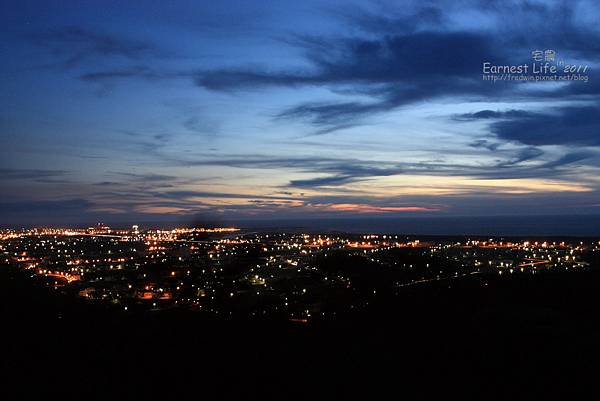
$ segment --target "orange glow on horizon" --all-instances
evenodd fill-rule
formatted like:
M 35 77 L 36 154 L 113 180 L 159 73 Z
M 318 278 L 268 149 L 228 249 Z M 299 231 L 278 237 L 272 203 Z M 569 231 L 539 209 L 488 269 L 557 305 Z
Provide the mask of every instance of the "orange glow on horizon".
M 374 213 L 397 212 L 432 212 L 439 211 L 439 208 L 433 208 L 414 206 L 400 206 L 396 207 L 392 206 L 375 206 L 363 204 L 337 204 L 325 205 L 325 209 L 337 211 L 351 212 L 358 213 Z

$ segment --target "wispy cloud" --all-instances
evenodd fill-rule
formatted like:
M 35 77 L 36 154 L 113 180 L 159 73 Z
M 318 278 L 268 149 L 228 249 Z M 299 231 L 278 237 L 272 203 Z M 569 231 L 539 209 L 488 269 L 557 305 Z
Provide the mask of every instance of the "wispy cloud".
M 53 29 L 43 32 L 29 34 L 28 36 L 31 41 L 42 48 L 47 49 L 61 59 L 60 64 L 66 68 L 71 68 L 79 65 L 84 62 L 96 60 L 108 57 L 118 57 L 135 60 L 151 55 L 159 54 L 157 48 L 148 42 L 135 40 L 125 37 L 75 26 L 70 26 L 59 29 Z
M 22 169 L 0 168 L 0 180 L 4 181 L 7 180 L 26 180 L 31 179 L 35 180 L 52 178 L 54 179 L 65 176 L 69 173 L 64 170 L 31 169 Z

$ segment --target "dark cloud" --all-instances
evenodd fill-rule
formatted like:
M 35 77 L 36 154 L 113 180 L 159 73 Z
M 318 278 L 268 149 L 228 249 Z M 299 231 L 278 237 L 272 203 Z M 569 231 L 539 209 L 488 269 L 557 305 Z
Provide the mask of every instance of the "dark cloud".
M 189 131 L 199 134 L 208 135 L 212 135 L 218 133 L 220 124 L 216 121 L 205 115 L 195 115 L 184 119 L 182 126 Z
M 207 158 L 195 161 L 179 161 L 180 164 L 191 166 L 214 165 L 241 168 L 278 169 L 291 169 L 320 174 L 329 174 L 329 176 L 303 180 L 292 180 L 289 185 L 293 187 L 316 187 L 328 185 L 338 185 L 372 177 L 399 174 L 403 168 L 395 163 L 370 163 L 365 161 L 354 159 L 315 157 L 295 157 L 284 158 L 261 155 L 245 155 L 233 157 Z
M 335 176 L 312 178 L 313 179 L 294 180 L 290 181 L 289 186 L 299 188 L 311 188 L 326 186 L 332 186 L 339 185 L 351 182 L 356 181 L 357 177 L 354 177 L 350 175 L 335 175 Z
M 213 155 L 202 155 L 197 159 L 190 159 L 186 160 L 176 159 L 171 161 L 183 166 L 204 166 L 208 165 L 221 166 L 226 166 L 240 168 L 264 168 L 268 169 L 273 168 L 310 168 L 311 166 L 336 165 L 357 162 L 357 160 L 350 159 L 319 157 L 315 156 L 297 157 L 277 157 L 260 154 L 243 154 L 239 155 L 222 155 L 216 159 Z
M 482 140 L 477 140 L 469 144 L 470 147 L 477 148 L 484 148 L 493 151 L 497 150 L 501 145 L 501 143 L 495 142 L 491 142 L 487 140 L 481 139 Z
M 0 180 L 23 180 L 32 179 L 36 180 L 45 179 L 51 178 L 62 177 L 68 174 L 68 172 L 64 170 L 57 170 L 35 169 L 20 169 L 0 168 Z
M 124 135 L 124 139 L 123 144 L 138 151 L 143 154 L 156 157 L 160 157 L 160 151 L 173 135 L 167 132 L 146 132 L 126 130 L 119 129 L 114 131 Z
M 239 70 L 221 70 L 198 73 L 194 76 L 194 82 L 199 86 L 213 90 L 220 90 L 224 91 L 229 90 L 250 89 L 265 86 L 293 86 L 305 84 L 318 84 L 322 83 L 322 79 L 318 76 L 312 76 L 307 73 L 288 73 L 272 72 L 274 73 L 237 69 Z
M 87 61 L 109 57 L 120 57 L 132 60 L 139 59 L 151 55 L 157 54 L 157 49 L 149 43 L 109 34 L 75 26 L 52 30 L 29 35 L 30 39 L 36 44 L 48 50 L 58 57 L 62 59 L 61 64 L 65 67 L 70 68 Z
M 169 199 L 201 198 L 227 198 L 250 199 L 260 198 L 263 199 L 285 199 L 290 200 L 299 199 L 296 197 L 291 197 L 291 194 L 283 196 L 265 195 L 258 196 L 254 195 L 230 193 L 201 191 L 180 190 L 178 191 L 172 191 L 156 193 L 157 196 Z
M 153 173 L 141 173 L 119 172 L 108 172 L 112 175 L 121 178 L 117 178 L 119 184 L 115 185 L 113 181 L 107 181 L 101 184 L 96 183 L 95 186 L 107 187 L 116 186 L 126 187 L 140 191 L 140 194 L 145 193 L 151 193 L 155 190 L 177 187 L 179 185 L 188 184 L 194 181 L 186 179 L 180 177 L 169 175 Z M 136 194 L 131 194 L 131 196 L 139 196 Z
M 154 182 L 173 181 L 178 179 L 178 177 L 174 176 L 160 174 L 150 173 L 141 174 L 125 172 L 115 172 L 115 174 L 121 175 L 137 181 Z
M 545 168 L 555 168 L 576 163 L 592 158 L 596 156 L 594 153 L 586 151 L 579 151 L 575 152 L 568 153 L 553 161 L 546 163 L 541 167 Z
M 531 112 L 523 113 L 519 116 L 506 119 L 492 123 L 490 127 L 492 133 L 500 139 L 519 142 L 528 145 L 538 146 L 547 145 L 577 145 L 600 146 L 600 106 L 573 106 L 571 107 L 555 108 L 542 112 Z
M 141 66 L 127 68 L 85 73 L 79 76 L 79 79 L 90 82 L 103 82 L 117 79 L 140 78 L 151 80 L 162 79 L 168 77 L 170 74 L 156 72 L 147 67 Z
M 38 201 L 29 201 L 25 200 L 16 202 L 1 202 L 0 205 L 1 214 L 6 218 L 14 214 L 22 216 L 37 216 L 44 217 L 55 214 L 68 215 L 76 215 L 77 213 L 86 212 L 92 206 L 90 202 L 84 199 L 66 199 L 68 200 Z
M 283 111 L 276 116 L 277 119 L 297 119 L 306 121 L 319 128 L 312 132 L 313 135 L 321 135 L 342 129 L 353 127 L 364 115 L 387 109 L 389 105 L 380 102 L 374 103 L 368 103 L 349 102 L 345 103 L 308 103 L 296 106 Z
M 34 181 L 38 183 L 49 184 L 70 184 L 74 182 L 72 181 L 63 179 L 47 178 L 39 178 L 34 180 Z
M 523 162 L 535 159 L 543 155 L 545 153 L 541 149 L 534 147 L 528 147 L 518 151 L 514 158 L 506 161 L 501 162 L 497 165 L 500 167 L 505 167 L 514 165 L 519 164 Z
M 124 185 L 124 183 L 115 181 L 104 181 L 100 182 L 94 183 L 91 185 L 98 186 L 119 186 Z
M 324 39 L 310 39 L 302 42 L 315 67 L 313 71 L 295 72 L 266 72 L 242 70 L 218 70 L 198 74 L 194 82 L 200 86 L 214 90 L 235 90 L 266 86 L 287 86 L 310 85 L 343 86 L 348 93 L 367 94 L 373 99 L 369 102 L 307 103 L 298 105 L 278 113 L 277 118 L 303 119 L 325 132 L 354 125 L 370 114 L 387 111 L 406 104 L 441 96 L 479 96 L 503 90 L 501 86 L 482 85 L 479 70 L 482 60 L 503 56 L 493 53 L 489 43 L 492 39 L 482 34 L 462 32 L 417 32 L 406 34 L 388 35 L 374 39 L 357 38 L 332 40 L 328 42 Z
M 484 120 L 489 119 L 516 118 L 526 117 L 530 114 L 526 111 L 520 110 L 497 111 L 489 110 L 482 110 L 477 112 L 471 113 L 466 113 L 453 116 L 453 119 L 460 121 Z
M 401 33 L 414 32 L 419 30 L 446 27 L 447 23 L 447 19 L 443 10 L 438 7 L 429 4 L 425 4 L 420 8 L 408 13 L 403 14 L 399 13 L 392 13 L 388 10 L 369 11 L 362 8 L 355 8 L 341 14 L 350 28 L 357 29 L 366 32 L 380 34 Z M 339 15 L 339 10 L 335 10 L 337 15 Z
M 309 179 L 294 180 L 290 181 L 289 186 L 299 188 L 316 188 L 324 186 L 336 186 L 370 178 L 395 175 L 402 172 L 401 167 L 395 166 L 382 168 L 365 165 L 353 164 L 340 164 L 336 165 L 321 166 L 319 172 L 335 173 L 326 177 L 320 177 Z
M 326 43 L 330 50 L 325 54 L 325 47 L 317 40 L 307 40 L 303 44 L 313 47 L 306 50 L 315 66 L 315 72 L 305 71 L 291 73 L 250 71 L 241 69 L 235 70 L 217 70 L 199 74 L 195 80 L 198 85 L 211 89 L 233 89 L 269 85 L 337 84 L 354 83 L 387 84 L 391 82 L 404 83 L 401 93 L 416 95 L 411 89 L 411 81 L 416 78 L 463 77 L 470 73 L 479 73 L 482 60 L 500 56 L 493 52 L 488 43 L 489 38 L 483 34 L 460 32 L 418 32 L 404 35 L 387 35 L 377 39 L 334 39 Z M 384 93 L 391 88 L 382 88 Z M 442 64 L 444 69 L 440 70 Z

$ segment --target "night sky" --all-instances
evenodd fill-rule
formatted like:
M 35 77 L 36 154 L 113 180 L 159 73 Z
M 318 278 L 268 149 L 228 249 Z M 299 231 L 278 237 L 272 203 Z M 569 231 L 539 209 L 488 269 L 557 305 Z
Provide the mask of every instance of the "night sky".
M 2 37 L 0 73 L 2 112 L 0 116 L 0 220 L 2 224 L 70 224 L 94 222 L 180 221 L 197 217 L 234 220 L 378 216 L 384 217 L 597 214 L 600 210 L 600 49 L 600 4 L 596 1 L 537 2 L 441 1 L 390 2 L 310 1 L 61 1 L 2 1 L 0 16 Z M 532 51 L 549 49 L 566 62 L 588 65 L 589 82 L 490 82 L 482 79 L 482 63 L 519 64 L 532 62 Z

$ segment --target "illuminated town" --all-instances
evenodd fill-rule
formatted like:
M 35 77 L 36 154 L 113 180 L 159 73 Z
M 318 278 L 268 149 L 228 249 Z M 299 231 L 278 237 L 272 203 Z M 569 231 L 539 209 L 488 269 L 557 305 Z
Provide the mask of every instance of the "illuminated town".
M 281 232 L 248 232 L 235 228 L 180 228 L 169 230 L 141 230 L 136 224 L 129 229 L 114 229 L 102 224 L 85 229 L 63 229 L 43 228 L 1 231 L 2 264 L 15 267 L 30 274 L 32 285 L 48 286 L 68 296 L 81 297 L 93 303 L 107 303 L 128 312 L 183 309 L 216 316 L 280 319 L 303 323 L 359 313 L 377 300 L 398 295 L 409 287 L 416 289 L 436 283 L 450 288 L 456 284 L 485 287 L 490 282 L 523 275 L 542 275 L 551 272 L 575 272 L 597 268 L 600 243 L 594 240 L 537 240 L 533 239 L 412 237 L 399 235 Z

